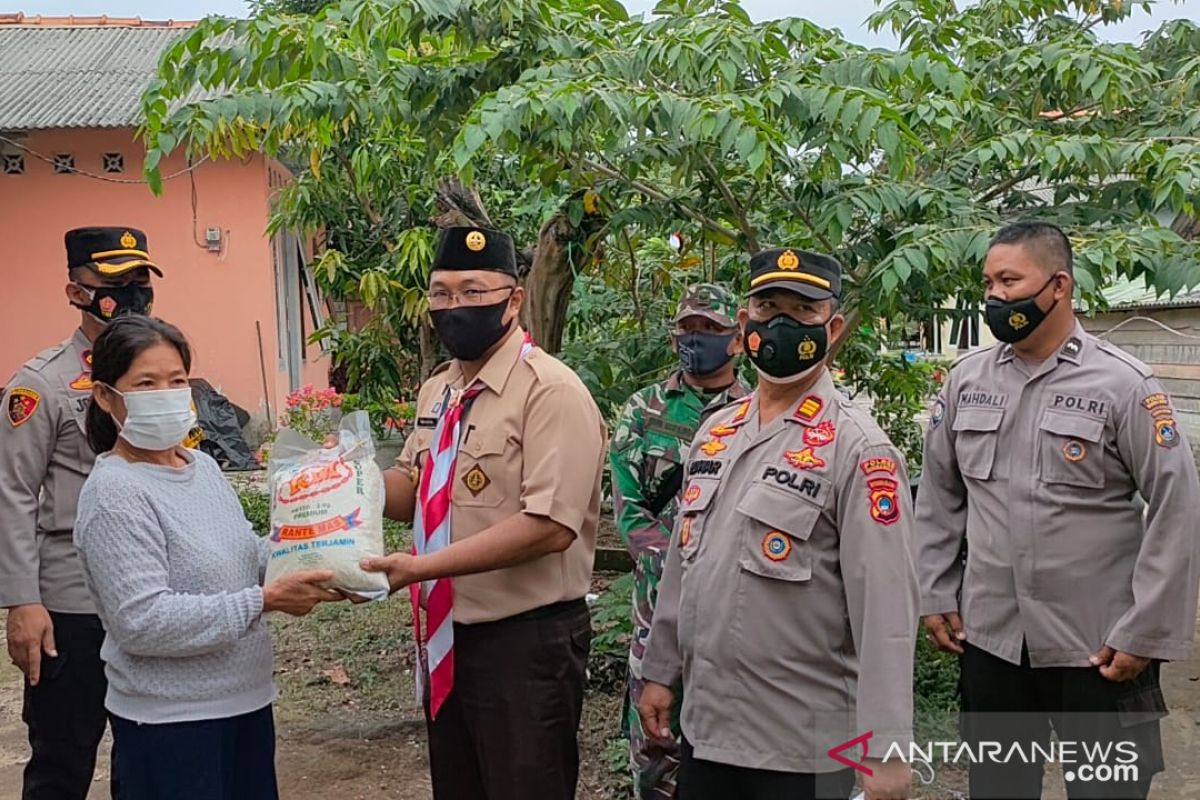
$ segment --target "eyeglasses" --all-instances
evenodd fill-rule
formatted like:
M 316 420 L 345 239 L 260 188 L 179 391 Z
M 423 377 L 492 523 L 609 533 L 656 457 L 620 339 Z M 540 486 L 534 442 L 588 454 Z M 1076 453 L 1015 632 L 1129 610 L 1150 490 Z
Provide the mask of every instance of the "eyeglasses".
M 448 308 L 457 300 L 461 305 L 476 306 L 481 305 L 485 296 L 499 292 L 514 292 L 517 287 L 501 287 L 499 288 L 482 290 L 478 289 L 469 289 L 459 292 L 452 292 L 445 290 L 435 290 L 428 293 L 427 298 L 430 308 L 435 310 Z

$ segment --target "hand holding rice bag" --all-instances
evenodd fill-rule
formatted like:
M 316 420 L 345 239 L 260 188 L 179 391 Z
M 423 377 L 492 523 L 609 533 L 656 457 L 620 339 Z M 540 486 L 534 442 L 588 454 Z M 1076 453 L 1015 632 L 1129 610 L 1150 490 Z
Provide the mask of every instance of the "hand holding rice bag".
M 271 553 L 266 576 L 267 583 L 295 572 L 317 569 L 332 570 L 335 575 L 326 587 L 372 599 L 384 599 L 389 593 L 388 579 L 384 573 L 366 573 L 358 566 L 360 559 L 384 556 L 383 527 L 384 490 L 382 473 L 374 461 L 375 449 L 366 412 L 359 411 L 345 417 L 341 423 L 336 447 L 324 447 L 289 429 L 282 429 L 272 449 L 267 476 L 271 492 Z

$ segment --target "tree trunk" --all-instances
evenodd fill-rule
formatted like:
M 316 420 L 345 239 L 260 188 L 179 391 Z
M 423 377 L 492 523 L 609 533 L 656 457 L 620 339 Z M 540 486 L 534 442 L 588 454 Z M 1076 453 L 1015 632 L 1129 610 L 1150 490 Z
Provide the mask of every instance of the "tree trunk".
M 420 375 L 422 383 L 428 378 L 437 363 L 437 352 L 433 329 L 427 320 L 422 320 L 419 327 Z
M 574 273 L 569 253 L 569 243 L 579 234 L 562 211 L 553 215 L 542 227 L 534 253 L 533 262 L 527 281 L 528 303 L 528 322 L 534 341 L 547 352 L 556 353 L 561 349 L 567 311 L 572 294 Z
M 857 330 L 862 318 L 861 310 L 856 307 L 845 311 L 845 324 L 841 336 L 832 342 L 830 344 L 827 356 L 827 363 L 832 365 L 840 351 Z
M 1191 216 L 1185 213 L 1180 213 L 1176 218 L 1171 226 L 1173 231 L 1183 238 L 1189 240 L 1200 238 L 1200 217 Z

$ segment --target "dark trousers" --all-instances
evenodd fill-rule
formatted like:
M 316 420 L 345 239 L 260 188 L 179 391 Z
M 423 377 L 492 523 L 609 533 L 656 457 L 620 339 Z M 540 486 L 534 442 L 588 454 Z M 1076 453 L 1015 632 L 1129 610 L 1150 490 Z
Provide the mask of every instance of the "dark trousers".
M 32 755 L 24 771 L 22 800 L 84 800 L 92 786 L 97 750 L 106 726 L 105 698 L 107 685 L 99 653 L 105 632 L 97 615 L 51 613 L 58 658 L 42 655 L 41 678 L 36 688 L 26 682 L 22 715 L 27 728 Z
M 575 795 L 579 764 L 577 733 L 581 718 L 586 666 L 592 634 L 588 610 L 583 599 L 549 606 L 495 622 L 454 626 L 455 685 L 435 720 L 427 720 L 434 800 L 571 800 Z
M 1049 748 L 1052 728 L 1059 742 L 1080 743 L 1071 760 L 1062 759 L 1069 799 L 1140 800 L 1148 795 L 1153 775 L 1164 769 L 1158 720 L 1167 713 L 1159 682 L 1159 663 L 1153 662 L 1135 680 L 1125 683 L 1108 682 L 1095 668 L 1032 668 L 1025 650 L 1019 667 L 968 644 L 961 659 L 962 732 L 964 740 L 973 744 L 998 742 L 1006 754 L 1015 742 L 1027 753 L 1034 743 Z M 970 795 L 973 800 L 1018 800 L 1041 798 L 1044 761 L 1028 763 L 1015 759 L 1003 765 L 990 760 L 970 765 Z
M 678 786 L 678 800 L 807 800 L 849 800 L 855 786 L 855 773 L 851 768 L 830 773 L 792 773 L 741 767 L 696 759 L 691 745 L 685 738 L 682 742 L 682 756 Z
M 275 737 L 272 709 L 268 706 L 260 710 L 231 718 L 164 724 L 140 724 L 113 715 L 111 719 L 115 743 L 113 773 L 120 781 L 120 800 L 277 800 L 278 794 L 274 761 Z

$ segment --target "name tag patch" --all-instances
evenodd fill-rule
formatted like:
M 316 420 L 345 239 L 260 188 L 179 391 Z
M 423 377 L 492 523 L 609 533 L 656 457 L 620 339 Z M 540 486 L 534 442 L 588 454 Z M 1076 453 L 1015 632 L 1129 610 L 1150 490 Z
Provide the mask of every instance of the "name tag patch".
M 688 472 L 689 477 L 697 475 L 711 477 L 719 477 L 723 469 L 726 462 L 714 459 L 702 459 L 700 460 L 695 460 L 689 463 Z
M 816 501 L 823 500 L 824 483 L 813 478 L 788 469 L 768 465 L 764 470 L 761 479 L 789 489 L 807 500 Z
M 992 408 L 1005 408 L 1008 394 L 998 394 L 980 391 L 964 391 L 959 394 L 958 406 L 968 406 Z
M 1052 403 L 1052 407 L 1076 411 L 1093 416 L 1102 417 L 1106 416 L 1107 402 L 1078 396 L 1056 394 Z

